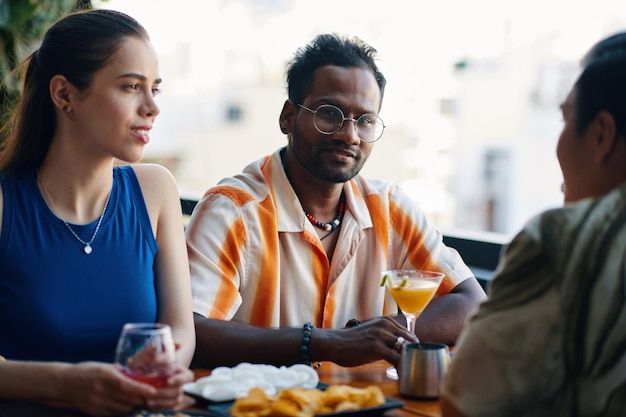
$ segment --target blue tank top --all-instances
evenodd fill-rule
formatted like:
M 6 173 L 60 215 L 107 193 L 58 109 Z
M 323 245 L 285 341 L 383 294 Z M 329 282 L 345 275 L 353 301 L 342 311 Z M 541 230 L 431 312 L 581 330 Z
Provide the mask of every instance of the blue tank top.
M 154 262 L 158 247 L 152 231 L 142 192 L 134 171 L 129 165 L 114 168 L 112 190 L 109 204 L 96 237 L 92 244 L 93 252 L 88 255 L 83 252 L 83 246 L 71 233 L 65 225 L 49 208 L 39 190 L 34 171 L 7 174 L 2 172 L 0 178 L 4 199 L 2 228 L 0 232 L 0 354 L 10 359 L 77 362 L 91 360 L 113 362 L 117 339 L 125 322 L 155 322 L 157 315 L 157 303 L 154 278 Z M 86 243 L 90 240 L 98 220 L 89 225 L 69 225 Z

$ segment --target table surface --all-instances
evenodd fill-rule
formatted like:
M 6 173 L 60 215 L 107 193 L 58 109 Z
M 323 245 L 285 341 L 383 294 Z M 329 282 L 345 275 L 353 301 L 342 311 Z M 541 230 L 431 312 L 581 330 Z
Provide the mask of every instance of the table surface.
M 318 369 L 320 382 L 326 384 L 344 384 L 361 388 L 373 385 L 380 387 L 385 396 L 403 402 L 403 407 L 390 409 L 385 412 L 384 417 L 441 417 L 439 401 L 435 400 L 419 400 L 402 397 L 398 394 L 397 381 L 387 378 L 386 373 L 389 363 L 383 360 L 355 367 L 342 367 L 330 362 L 324 362 Z M 83 416 L 83 414 L 65 407 L 58 408 L 36 403 L 8 402 L 3 405 L 13 407 L 14 412 L 4 414 L 3 411 L 8 411 L 1 407 L 3 403 L 0 402 L 0 414 L 33 417 L 72 417 Z M 210 374 L 210 369 L 194 369 L 196 379 Z M 203 404 L 195 404 L 186 408 L 181 412 L 196 410 L 207 410 Z
M 361 388 L 373 385 L 380 387 L 385 396 L 403 402 L 404 406 L 400 408 L 388 410 L 384 415 L 387 417 L 403 417 L 416 416 L 437 417 L 441 416 L 440 406 L 438 400 L 419 400 L 402 397 L 398 392 L 397 381 L 390 379 L 386 376 L 386 369 L 390 366 L 388 362 L 382 360 L 368 364 L 355 367 L 342 367 L 330 362 L 323 362 L 318 371 L 321 383 L 329 384 L 344 384 Z M 211 371 L 203 369 L 197 369 L 193 371 L 197 378 L 208 375 Z

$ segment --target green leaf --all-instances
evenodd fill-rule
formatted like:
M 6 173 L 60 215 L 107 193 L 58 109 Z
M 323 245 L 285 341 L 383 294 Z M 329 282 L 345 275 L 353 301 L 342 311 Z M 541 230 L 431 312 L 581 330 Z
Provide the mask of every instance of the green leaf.
M 38 2 L 34 0 L 0 0 L 0 29 L 7 30 L 11 30 L 18 27 L 31 19 L 38 7 Z
M 10 8 L 8 0 L 0 0 L 0 30 L 4 30 L 8 28 L 10 17 Z

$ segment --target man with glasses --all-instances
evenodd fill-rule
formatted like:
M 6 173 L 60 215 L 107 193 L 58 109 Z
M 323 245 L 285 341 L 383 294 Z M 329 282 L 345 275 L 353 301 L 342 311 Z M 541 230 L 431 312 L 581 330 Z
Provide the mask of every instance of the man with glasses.
M 287 71 L 288 95 L 279 118 L 280 130 L 287 135 L 287 146 L 248 166 L 241 175 L 223 180 L 207 192 L 196 208 L 186 230 L 193 285 L 197 335 L 196 366 L 234 365 L 242 361 L 281 364 L 326 360 L 349 366 L 383 359 L 397 365 L 403 340 L 419 339 L 454 343 L 468 313 L 486 296 L 457 252 L 443 245 L 440 235 L 410 198 L 392 183 L 368 180 L 358 175 L 385 126 L 379 115 L 386 80 L 374 62 L 376 50 L 358 39 L 322 34 L 296 53 Z M 425 269 L 446 273 L 437 295 L 417 321 L 414 335 L 406 331 L 394 300 L 380 284 L 382 271 L 390 269 Z

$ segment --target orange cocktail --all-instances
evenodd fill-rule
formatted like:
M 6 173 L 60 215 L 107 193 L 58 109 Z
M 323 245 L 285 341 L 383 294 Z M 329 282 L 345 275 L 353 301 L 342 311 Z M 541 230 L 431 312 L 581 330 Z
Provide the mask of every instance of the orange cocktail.
M 433 297 L 440 283 L 432 280 L 425 281 L 423 280 L 409 280 L 404 287 L 389 287 L 391 294 L 402 312 L 415 315 L 419 315 L 430 301 Z
M 411 333 L 415 333 L 415 321 L 434 296 L 445 274 L 439 272 L 415 270 L 390 270 L 383 271 L 380 285 L 388 287 L 391 294 L 405 318 L 406 322 L 407 328 Z M 392 367 L 387 370 L 387 376 L 393 379 L 397 379 L 397 370 Z

